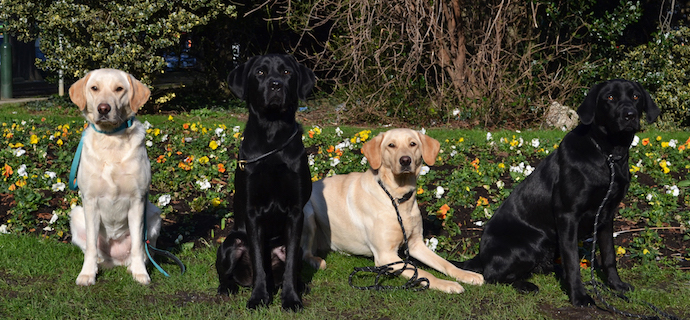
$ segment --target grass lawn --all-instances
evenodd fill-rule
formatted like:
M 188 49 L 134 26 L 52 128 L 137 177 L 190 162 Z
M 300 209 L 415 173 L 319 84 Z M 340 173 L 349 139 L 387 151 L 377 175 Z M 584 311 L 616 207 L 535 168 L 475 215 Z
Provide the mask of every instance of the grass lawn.
M 522 295 L 506 285 L 465 286 L 466 292 L 454 296 L 434 291 L 361 291 L 350 287 L 347 280 L 354 267 L 373 265 L 372 259 L 332 253 L 327 256 L 328 270 L 318 271 L 305 267 L 303 277 L 312 290 L 304 296 L 305 309 L 299 315 L 281 311 L 278 295 L 271 307 L 251 312 L 244 309 L 250 290 L 242 290 L 237 296 L 216 296 L 215 250 L 232 225 L 233 174 L 244 116 L 240 110 L 203 109 L 182 113 L 137 116 L 149 124 L 147 149 L 152 167 L 151 201 L 163 209 L 164 225 L 158 246 L 174 251 L 188 267 L 187 274 L 179 275 L 177 266 L 164 260 L 163 267 L 172 275 L 168 279 L 151 267 L 152 285 L 140 286 L 122 267 L 100 271 L 95 287 L 77 287 L 74 282 L 83 262 L 83 253 L 70 243 L 69 207 L 80 202 L 77 192 L 65 189 L 71 161 L 85 122 L 75 106 L 60 100 L 23 105 L 0 105 L 0 123 L 3 134 L 0 144 L 0 269 L 0 319 L 119 318 L 214 319 L 218 318 L 403 319 L 615 319 L 619 317 L 599 308 L 572 308 L 555 274 L 537 275 L 533 281 L 542 289 L 537 295 Z M 621 277 L 635 286 L 629 305 L 607 295 L 607 300 L 622 310 L 649 315 L 655 314 L 640 301 L 647 301 L 681 318 L 690 318 L 690 193 L 687 189 L 690 184 L 690 133 L 657 131 L 647 127 L 630 151 L 633 180 L 615 223 L 616 240 Z M 417 199 L 425 218 L 425 239 L 437 238 L 439 255 L 462 261 L 476 253 L 482 223 L 489 219 L 494 210 L 537 163 L 555 149 L 565 132 L 552 130 L 494 131 L 427 128 L 427 133 L 442 143 L 436 165 L 418 179 Z M 366 140 L 387 129 L 324 125 L 304 114 L 297 114 L 305 129 L 304 138 L 314 180 L 328 175 L 367 170 L 359 149 Z M 591 277 L 587 256 L 582 257 L 584 281 Z M 387 284 L 403 284 L 399 279 L 389 279 Z M 360 285 L 370 284 L 373 279 L 365 277 Z

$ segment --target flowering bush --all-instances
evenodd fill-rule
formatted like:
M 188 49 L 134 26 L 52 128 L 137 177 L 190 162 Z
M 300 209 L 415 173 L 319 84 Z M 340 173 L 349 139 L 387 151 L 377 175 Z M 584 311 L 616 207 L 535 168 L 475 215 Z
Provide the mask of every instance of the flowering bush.
M 541 160 L 558 147 L 559 138 L 524 138 L 521 132 L 489 133 L 485 140 L 471 141 L 460 136 L 441 141 L 441 149 L 434 167 L 424 166 L 421 171 L 416 196 L 422 212 L 426 214 L 434 238 L 432 242 L 441 255 L 467 255 L 476 251 L 476 238 L 482 224 L 490 218 L 515 185 L 531 173 Z M 70 208 L 80 202 L 78 193 L 65 188 L 73 155 L 84 127 L 83 120 L 60 124 L 44 118 L 1 123 L 2 141 L 0 171 L 0 194 L 3 206 L 8 206 L 7 214 L 0 213 L 0 233 L 32 233 L 64 241 L 69 237 L 68 216 Z M 160 207 L 165 215 L 184 216 L 191 225 L 196 213 L 211 214 L 223 229 L 227 218 L 232 216 L 231 202 L 234 192 L 234 171 L 237 165 L 236 155 L 241 139 L 241 128 L 222 124 L 206 125 L 199 122 L 189 122 L 170 116 L 156 126 L 142 119 L 146 128 L 146 143 L 152 169 L 152 181 L 149 200 Z M 671 226 L 682 230 L 687 238 L 690 225 L 690 195 L 687 191 L 690 168 L 690 137 L 667 139 L 660 135 L 639 135 L 630 150 L 630 169 L 632 181 L 628 194 L 621 204 L 620 217 L 632 225 L 644 225 L 651 228 Z M 375 134 L 367 129 L 346 136 L 340 128 L 305 127 L 302 138 L 307 151 L 313 181 L 327 176 L 367 170 L 369 164 L 359 149 Z M 620 246 L 618 251 L 642 261 L 653 261 L 664 248 L 655 230 L 650 229 L 631 242 Z

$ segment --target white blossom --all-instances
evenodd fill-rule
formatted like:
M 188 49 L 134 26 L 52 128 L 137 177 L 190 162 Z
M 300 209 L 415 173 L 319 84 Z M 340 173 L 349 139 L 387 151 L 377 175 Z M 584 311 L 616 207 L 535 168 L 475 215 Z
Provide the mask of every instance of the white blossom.
M 153 146 L 153 142 L 151 140 L 147 140 L 149 141 L 146 141 L 146 145 L 147 147 L 151 147 Z
M 51 189 L 54 192 L 60 191 L 64 191 L 66 186 L 63 182 L 60 182 L 52 184 Z
M 635 135 L 630 147 L 631 148 L 637 146 L 640 140 L 639 136 Z
M 670 186 L 666 185 L 665 187 L 666 189 L 666 193 L 669 194 L 673 195 L 674 197 L 678 197 L 679 193 L 679 189 L 676 185 Z
M 425 244 L 430 250 L 435 251 L 438 245 L 438 239 L 437 239 L 434 237 L 425 240 Z
M 532 139 L 531 143 L 532 147 L 537 148 L 539 147 L 540 143 L 539 139 L 537 138 L 533 138 L 535 139 Z
M 45 177 L 48 178 L 52 179 L 56 178 L 56 173 L 51 171 L 46 171 L 44 174 Z
M 163 194 L 165 195 L 161 195 L 158 199 L 158 205 L 159 207 L 163 207 L 169 204 L 171 200 L 171 195 L 167 194 Z
M 3 224 L 1 225 L 0 226 L 0 234 L 7 234 L 11 233 L 7 230 L 7 225 Z
M 677 146 L 678 141 L 675 139 L 671 139 L 669 142 L 669 147 L 674 148 Z
M 211 188 L 211 186 L 210 182 L 206 179 L 202 180 L 197 180 L 196 183 L 197 184 L 199 185 L 201 190 L 205 190 Z
M 49 220 L 49 224 L 53 224 L 54 223 L 58 220 L 59 216 L 57 215 L 55 211 L 53 211 L 51 219 Z
M 486 138 L 487 142 L 488 140 L 492 140 L 492 134 L 491 132 L 487 132 Z
M 340 163 L 340 159 L 338 158 L 330 158 L 330 164 L 333 168 L 334 167 Z
M 427 174 L 430 170 L 429 166 L 423 165 L 420 170 L 420 175 L 424 175 Z
M 19 157 L 25 154 L 26 152 L 25 150 L 20 147 L 20 148 L 15 149 L 13 150 L 13 154 L 17 157 Z
M 223 128 L 219 127 L 214 130 L 215 134 L 219 137 L 221 136 L 224 130 Z
M 26 177 L 28 176 L 26 171 L 27 167 L 25 164 L 23 164 L 18 168 L 17 173 L 20 177 Z
M 336 135 L 339 137 L 343 134 L 343 132 L 338 126 L 335 130 Z
M 435 197 L 438 199 L 440 199 L 443 195 L 445 192 L 444 188 L 442 186 L 438 186 L 436 189 L 435 193 Z

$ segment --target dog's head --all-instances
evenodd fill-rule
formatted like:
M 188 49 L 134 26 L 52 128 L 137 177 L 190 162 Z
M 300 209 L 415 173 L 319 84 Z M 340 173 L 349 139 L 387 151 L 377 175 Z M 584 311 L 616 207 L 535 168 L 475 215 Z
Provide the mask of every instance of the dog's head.
M 382 133 L 365 143 L 362 147 L 362 152 L 366 157 L 372 169 L 377 170 L 384 168 L 389 169 L 394 176 L 404 175 L 414 175 L 415 177 L 420 173 L 422 160 L 429 165 L 433 165 L 440 149 L 440 143 L 436 140 L 420 132 L 408 129 L 393 129 Z
M 609 133 L 628 132 L 634 133 L 640 130 L 640 119 L 642 112 L 646 113 L 646 121 L 649 123 L 654 122 L 661 112 L 648 93 L 639 83 L 626 80 L 616 79 L 597 84 L 590 89 L 585 99 L 577 111 L 581 121 L 584 125 L 594 124 L 603 128 Z
M 126 72 L 114 69 L 98 69 L 90 72 L 71 86 L 69 90 L 70 98 L 81 110 L 88 122 L 92 123 L 100 130 L 107 131 L 116 128 L 133 116 L 148 99 L 151 93 L 148 87 Z
M 250 111 L 264 117 L 270 113 L 294 114 L 297 108 L 298 100 L 305 100 L 315 84 L 315 74 L 303 65 L 297 62 L 293 56 L 273 54 L 253 57 L 249 61 L 239 66 L 228 75 L 228 83 L 230 88 L 236 96 L 248 102 Z

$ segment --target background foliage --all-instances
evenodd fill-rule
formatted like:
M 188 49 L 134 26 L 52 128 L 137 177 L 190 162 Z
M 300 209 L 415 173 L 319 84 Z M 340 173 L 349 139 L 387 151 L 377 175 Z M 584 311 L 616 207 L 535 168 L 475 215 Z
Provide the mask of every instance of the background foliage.
M 626 77 L 644 83 L 665 112 L 664 124 L 668 126 L 688 126 L 686 62 L 687 3 L 676 1 L 632 0 L 520 1 L 498 0 L 402 1 L 338 0 L 274 0 L 238 4 L 222 0 L 192 0 L 103 2 L 88 0 L 4 0 L 1 5 L 0 16 L 8 31 L 24 42 L 41 37 L 41 48 L 48 58 L 37 65 L 54 75 L 62 67 L 67 77 L 76 79 L 87 70 L 104 66 L 125 69 L 150 84 L 167 68 L 163 56 L 180 52 L 183 43 L 192 42 L 184 50 L 197 61 L 191 68 L 183 70 L 183 76 L 194 74 L 198 81 L 190 88 L 176 88 L 179 97 L 189 95 L 231 97 L 224 84 L 227 73 L 248 57 L 269 52 L 292 53 L 317 73 L 319 80 L 316 92 L 320 106 L 343 122 L 425 125 L 449 124 L 465 127 L 533 127 L 540 124 L 546 107 L 554 100 L 575 108 L 592 84 L 606 79 Z M 164 103 L 180 104 L 172 98 L 162 100 L 158 109 L 165 108 Z M 171 92 L 155 91 L 162 96 Z

